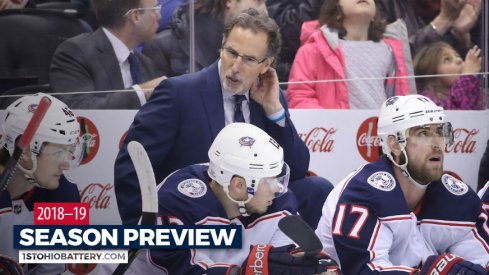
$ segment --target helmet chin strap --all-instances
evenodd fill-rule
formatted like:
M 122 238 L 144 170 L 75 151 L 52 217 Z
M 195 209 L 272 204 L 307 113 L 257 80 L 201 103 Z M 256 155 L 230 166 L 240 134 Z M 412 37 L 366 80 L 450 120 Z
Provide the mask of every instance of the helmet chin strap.
M 243 201 L 238 201 L 231 197 L 229 193 L 229 190 L 228 185 L 224 185 L 226 186 L 223 186 L 223 189 L 229 199 L 238 205 L 238 208 L 240 215 L 245 216 L 250 216 L 250 213 L 247 212 L 246 205 L 253 197 L 253 195 L 252 194 L 248 194 L 248 196 L 247 200 Z
M 19 168 L 24 174 L 25 179 L 30 183 L 37 187 L 42 188 L 44 188 L 38 182 L 35 176 L 35 172 L 37 169 L 37 158 L 35 154 L 31 154 L 33 155 L 32 159 L 33 165 L 32 169 L 27 169 L 20 164 L 19 163 Z
M 391 161 L 394 165 L 401 169 L 402 174 L 407 177 L 410 182 L 416 187 L 420 189 L 426 189 L 429 184 L 424 185 L 417 182 L 410 174 L 407 167 L 408 163 L 408 157 L 405 149 L 406 145 L 404 142 L 403 143 L 399 143 L 400 147 L 405 159 L 405 161 L 403 164 L 399 164 L 393 159 L 392 154 L 388 154 L 387 156 Z
M 250 214 L 248 213 L 244 202 L 238 202 L 238 209 L 241 215 L 242 216 L 247 217 L 245 216 L 250 216 Z

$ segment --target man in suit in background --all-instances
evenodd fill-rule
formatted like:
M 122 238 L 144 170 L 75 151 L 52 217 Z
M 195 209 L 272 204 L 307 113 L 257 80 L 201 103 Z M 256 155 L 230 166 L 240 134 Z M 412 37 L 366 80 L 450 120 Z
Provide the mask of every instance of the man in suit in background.
M 152 61 L 140 53 L 133 51 L 139 44 L 154 39 L 160 17 L 161 6 L 154 0 L 93 0 L 94 9 L 101 27 L 92 33 L 83 34 L 67 40 L 59 45 L 53 57 L 50 72 L 50 81 L 53 91 L 65 93 L 69 92 L 123 90 L 127 91 L 114 93 L 98 92 L 92 94 L 64 95 L 59 97 L 72 108 L 85 109 L 136 109 L 145 103 L 155 88 L 165 77 L 159 77 Z
M 115 190 L 120 214 L 124 224 L 136 224 L 141 214 L 141 200 L 139 188 L 134 168 L 127 151 L 127 143 L 132 140 L 137 140 L 146 148 L 154 170 L 156 179 L 159 183 L 172 172 L 191 164 L 201 163 L 210 161 L 207 153 L 214 138 L 224 126 L 233 122 L 244 122 L 254 124 L 269 134 L 284 150 L 285 160 L 290 167 L 291 182 L 288 187 L 297 195 L 299 212 L 314 229 L 320 217 L 321 199 L 325 199 L 332 186 L 327 180 L 317 177 L 305 177 L 309 163 L 309 151 L 299 136 L 290 118 L 285 98 L 279 88 L 277 75 L 272 66 L 280 50 L 281 40 L 279 29 L 274 20 L 253 9 L 248 9 L 229 22 L 225 28 L 220 56 L 218 61 L 198 72 L 170 78 L 162 82 L 157 88 L 149 100 L 136 115 L 115 163 L 114 178 Z

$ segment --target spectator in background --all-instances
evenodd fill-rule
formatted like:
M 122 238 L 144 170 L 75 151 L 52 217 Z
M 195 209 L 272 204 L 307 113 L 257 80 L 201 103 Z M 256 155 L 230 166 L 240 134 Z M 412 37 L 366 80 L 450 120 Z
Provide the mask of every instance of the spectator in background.
M 0 171 L 4 171 L 8 159 L 19 149 L 16 145 L 33 115 L 32 109 L 38 105 L 42 97 L 46 96 L 51 100 L 51 104 L 40 124 L 30 144 L 23 154 L 18 166 L 5 190 L 0 189 L 0 254 L 7 255 L 18 260 L 19 254 L 17 250 L 13 248 L 13 226 L 23 224 L 30 225 L 34 224 L 34 202 L 80 202 L 80 196 L 77 186 L 69 181 L 63 173 L 69 169 L 76 167 L 83 158 L 83 144 L 80 138 L 80 127 L 75 115 L 64 103 L 49 95 L 39 93 L 34 95 L 21 97 L 11 104 L 6 110 L 5 117 L 2 121 L 2 126 L 4 135 L 0 143 Z M 44 264 L 40 265 L 24 265 L 25 274 L 59 274 L 65 271 L 65 264 Z M 0 266 L 0 274 L 11 274 L 3 272 Z
M 159 4 L 163 5 L 162 6 L 161 13 L 161 18 L 159 23 L 159 27 L 157 31 L 158 32 L 160 32 L 164 30 L 167 26 L 171 19 L 173 15 L 175 10 L 181 5 L 184 0 L 158 0 Z
M 213 140 L 221 129 L 233 122 L 244 122 L 253 124 L 268 133 L 283 148 L 285 160 L 290 167 L 291 180 L 289 187 L 297 197 L 299 213 L 314 229 L 320 217 L 322 202 L 332 188 L 332 184 L 319 177 L 305 177 L 309 166 L 309 151 L 299 136 L 290 117 L 285 99 L 279 87 L 276 72 L 271 66 L 280 51 L 281 40 L 278 26 L 271 18 L 250 8 L 232 19 L 224 30 L 220 58 L 211 65 L 197 72 L 167 79 L 158 86 L 150 100 L 137 113 L 117 157 L 114 170 L 114 187 L 121 219 L 124 224 L 136 224 L 141 214 L 141 199 L 135 171 L 127 150 L 127 144 L 132 140 L 138 140 L 146 149 L 154 169 L 156 181 L 160 182 L 172 172 L 191 164 L 207 162 L 209 158 L 207 153 Z
M 275 20 L 279 26 L 282 37 L 282 49 L 280 53 L 276 68 L 278 76 L 280 82 L 287 82 L 289 77 L 290 68 L 294 60 L 297 51 L 300 46 L 300 34 L 302 23 L 306 21 L 317 20 L 318 18 L 320 8 L 324 0 L 268 0 L 267 5 L 269 16 Z M 286 90 L 286 85 L 281 87 Z
M 222 45 L 222 33 L 225 25 L 230 19 L 243 10 L 249 8 L 253 8 L 267 15 L 265 0 L 200 0 L 195 2 L 195 70 L 197 71 L 213 63 L 219 56 L 219 51 Z M 190 72 L 190 41 L 189 10 L 188 3 L 184 3 L 176 10 L 169 27 L 158 34 L 155 40 L 146 44 L 142 52 L 154 61 L 158 70 L 163 72 L 167 77 L 180 75 Z
M 458 0 L 377 0 L 380 9 L 388 22 L 392 22 L 401 17 L 406 23 L 410 41 L 411 49 L 413 56 L 422 48 L 435 42 L 443 40 L 448 43 L 460 53 L 464 55 L 473 45 L 470 31 L 476 23 L 480 13 L 482 0 L 466 0 L 462 1 Z
M 458 75 L 463 74 L 479 73 L 481 69 L 481 50 L 476 46 L 469 50 L 464 61 L 452 46 L 444 42 L 437 42 L 422 49 L 415 57 L 413 62 L 416 76 L 446 74 L 448 76 L 421 77 L 417 79 L 418 86 L 420 93 L 429 98 L 438 105 L 447 110 L 478 110 L 482 109 L 482 92 L 481 81 L 477 75 Z
M 304 22 L 301 37 L 303 44 L 297 53 L 290 74 L 289 82 L 301 82 L 297 84 L 289 84 L 287 98 L 292 108 L 378 109 L 389 96 L 407 94 L 412 90 L 407 79 L 384 80 L 383 77 L 400 76 L 406 76 L 411 57 L 404 51 L 400 35 L 393 32 L 391 37 L 384 36 L 386 26 L 377 10 L 374 0 L 359 1 L 355 0 L 326 0 L 321 8 L 319 21 Z M 372 80 L 342 81 L 342 79 L 373 78 Z M 340 80 L 336 82 L 309 82 L 321 80 Z
M 158 0 L 158 2 L 162 7 L 160 12 L 161 16 L 158 29 L 157 32 L 159 32 L 163 30 L 169 22 L 172 15 L 175 9 L 181 4 L 183 0 Z M 90 0 L 70 0 L 70 2 L 74 4 L 83 9 L 91 9 L 91 5 Z
M 58 46 L 52 60 L 50 72 L 50 81 L 53 91 L 58 92 L 102 91 L 127 89 L 127 91 L 114 93 L 100 92 L 90 94 L 66 95 L 60 96 L 71 108 L 86 109 L 136 109 L 146 102 L 153 90 L 165 77 L 159 76 L 152 61 L 147 57 L 140 53 L 132 51 L 140 44 L 154 39 L 160 17 L 160 7 L 155 0 L 94 0 L 92 4 L 101 27 L 92 33 L 82 34 L 67 40 Z

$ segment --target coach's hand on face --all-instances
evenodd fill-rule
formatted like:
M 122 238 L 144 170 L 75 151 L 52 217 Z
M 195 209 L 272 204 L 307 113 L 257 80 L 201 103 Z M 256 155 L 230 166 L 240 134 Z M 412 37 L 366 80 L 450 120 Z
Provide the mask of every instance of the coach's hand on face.
M 280 111 L 283 107 L 280 101 L 279 93 L 280 93 L 278 77 L 275 69 L 271 67 L 264 73 L 259 75 L 257 80 L 254 83 L 251 88 L 251 95 L 252 99 L 262 106 L 267 116 Z

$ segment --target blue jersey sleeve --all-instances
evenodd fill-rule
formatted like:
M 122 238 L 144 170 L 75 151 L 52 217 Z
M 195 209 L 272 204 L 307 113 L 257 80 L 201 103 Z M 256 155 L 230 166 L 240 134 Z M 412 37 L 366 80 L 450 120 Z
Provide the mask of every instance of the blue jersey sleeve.
M 481 211 L 478 219 L 476 224 L 477 230 L 480 235 L 488 246 L 489 248 L 489 188 L 485 188 L 483 193 L 481 195 Z
M 392 228 L 407 225 L 412 222 L 409 210 L 404 200 L 402 191 L 387 160 L 382 159 L 375 163 L 368 164 L 350 179 L 341 193 L 336 204 L 335 212 L 332 219 L 331 232 L 334 248 L 340 262 L 342 271 L 346 274 L 408 274 L 416 270 L 410 265 L 406 266 L 403 261 L 391 261 L 391 251 L 396 249 L 394 239 L 399 237 L 398 232 L 393 232 Z
M 223 207 L 218 202 L 213 193 L 208 185 L 209 179 L 207 175 L 207 165 L 193 165 L 179 170 L 168 177 L 159 188 L 158 194 L 159 206 L 159 218 L 162 224 L 175 225 L 182 225 L 205 224 L 206 218 L 213 218 L 210 220 L 221 220 L 225 223 L 230 224 L 229 220 L 221 217 L 226 217 L 226 213 Z M 213 262 L 203 250 L 190 249 L 162 250 L 150 249 L 150 255 L 151 261 L 156 265 L 162 268 L 167 269 L 169 274 L 202 274 L 206 273 L 208 268 L 212 266 Z

